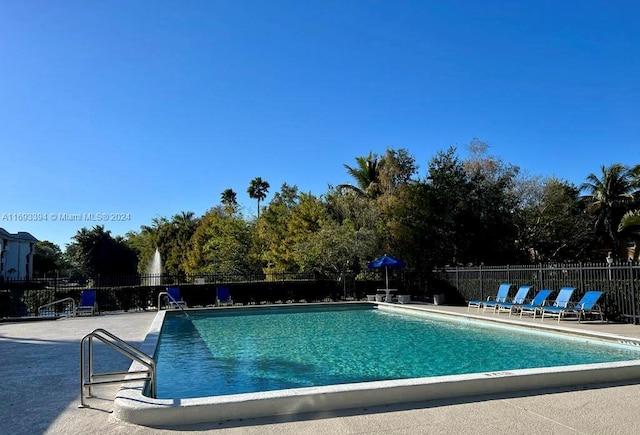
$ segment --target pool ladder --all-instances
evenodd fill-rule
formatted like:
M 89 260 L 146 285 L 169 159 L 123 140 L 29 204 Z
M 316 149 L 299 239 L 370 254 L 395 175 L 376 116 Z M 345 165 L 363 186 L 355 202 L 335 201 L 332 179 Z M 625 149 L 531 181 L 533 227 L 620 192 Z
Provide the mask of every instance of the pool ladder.
M 99 328 L 83 337 L 81 341 L 80 368 L 81 385 L 80 407 L 88 407 L 84 399 L 92 396 L 92 386 L 127 382 L 150 381 L 149 395 L 155 399 L 156 391 L 156 374 L 155 361 L 149 356 L 114 335 L 103 329 Z M 95 338 L 120 353 L 144 366 L 144 370 L 96 374 L 94 372 L 93 355 L 93 342 Z M 88 353 L 88 380 L 87 378 L 85 358 Z
M 158 295 L 158 313 L 161 309 L 161 298 L 164 296 L 169 300 L 177 307 L 178 307 L 187 318 L 191 318 L 190 317 L 179 302 L 174 299 L 168 292 L 160 292 Z
M 72 317 L 77 314 L 76 309 L 76 304 L 74 298 L 68 297 L 63 299 L 57 300 L 47 304 L 43 305 L 38 308 L 37 314 L 39 317 L 42 316 L 42 312 L 45 308 L 49 308 L 49 310 L 53 307 L 57 305 L 63 305 L 63 310 L 60 315 L 61 316 L 65 313 L 68 317 Z M 68 307 L 70 301 L 71 306 L 71 310 L 70 314 Z M 56 312 L 54 310 L 53 314 L 55 317 Z

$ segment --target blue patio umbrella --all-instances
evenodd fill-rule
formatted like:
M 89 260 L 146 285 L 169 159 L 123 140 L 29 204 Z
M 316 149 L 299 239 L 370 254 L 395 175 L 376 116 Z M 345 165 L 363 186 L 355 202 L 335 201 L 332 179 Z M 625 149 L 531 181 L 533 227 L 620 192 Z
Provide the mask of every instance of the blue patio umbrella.
M 404 261 L 394 258 L 385 254 L 381 257 L 369 263 L 368 263 L 367 267 L 371 269 L 378 269 L 385 268 L 386 282 L 386 289 L 390 288 L 389 287 L 388 278 L 388 268 L 402 268 L 406 265 Z

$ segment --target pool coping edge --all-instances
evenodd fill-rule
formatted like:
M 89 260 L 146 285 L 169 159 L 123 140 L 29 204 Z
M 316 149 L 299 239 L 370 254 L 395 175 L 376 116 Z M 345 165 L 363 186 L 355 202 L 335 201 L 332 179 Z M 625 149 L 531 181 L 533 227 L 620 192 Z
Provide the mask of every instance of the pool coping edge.
M 273 416 L 287 414 L 294 414 L 446 399 L 581 385 L 635 381 L 640 380 L 640 360 L 618 362 L 480 373 L 345 384 L 186 399 L 155 399 L 144 395 L 145 382 L 133 382 L 125 385 L 119 391 L 114 402 L 113 417 L 127 422 L 152 427 L 162 427 Z M 616 335 L 579 330 L 546 324 L 537 325 L 506 319 L 490 319 L 468 313 L 453 313 L 418 305 L 402 305 L 372 302 L 379 308 L 388 311 L 416 310 L 431 314 L 475 321 L 489 321 L 521 327 L 537 328 L 549 332 L 559 332 L 621 343 L 625 340 L 637 345 L 640 340 Z M 159 311 L 154 320 L 140 349 L 149 355 L 155 355 L 161 328 L 167 311 Z M 140 370 L 142 366 L 135 362 L 130 366 L 130 371 Z

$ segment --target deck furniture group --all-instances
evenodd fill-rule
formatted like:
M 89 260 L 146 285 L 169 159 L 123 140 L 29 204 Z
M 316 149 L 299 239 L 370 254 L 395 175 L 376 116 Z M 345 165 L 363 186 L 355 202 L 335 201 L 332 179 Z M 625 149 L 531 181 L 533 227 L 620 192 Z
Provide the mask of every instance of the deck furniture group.
M 563 287 L 556 294 L 553 290 L 545 289 L 540 289 L 531 299 L 530 295 L 532 286 L 520 286 L 514 295 L 509 296 L 513 286 L 509 283 L 501 283 L 495 296 L 490 296 L 485 300 L 469 300 L 468 305 L 468 312 L 473 307 L 484 312 L 491 309 L 494 314 L 509 313 L 509 316 L 515 315 L 524 316 L 540 317 L 542 321 L 547 317 L 557 318 L 559 323 L 562 319 L 575 318 L 579 322 L 588 318 L 597 317 L 603 322 L 604 318 L 603 311 L 598 302 L 602 295 L 603 291 L 590 290 L 585 292 L 579 300 L 572 300 L 575 291 L 575 287 Z

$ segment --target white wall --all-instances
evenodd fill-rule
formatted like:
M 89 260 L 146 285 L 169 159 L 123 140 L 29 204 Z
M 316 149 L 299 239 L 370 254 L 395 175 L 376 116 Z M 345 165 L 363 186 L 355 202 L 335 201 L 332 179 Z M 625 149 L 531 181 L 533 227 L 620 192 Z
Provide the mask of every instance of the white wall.
M 10 234 L 0 227 L 0 275 L 5 279 L 21 279 L 32 278 L 33 268 L 33 255 L 37 239 L 30 234 L 25 232 L 20 232 L 16 234 Z

